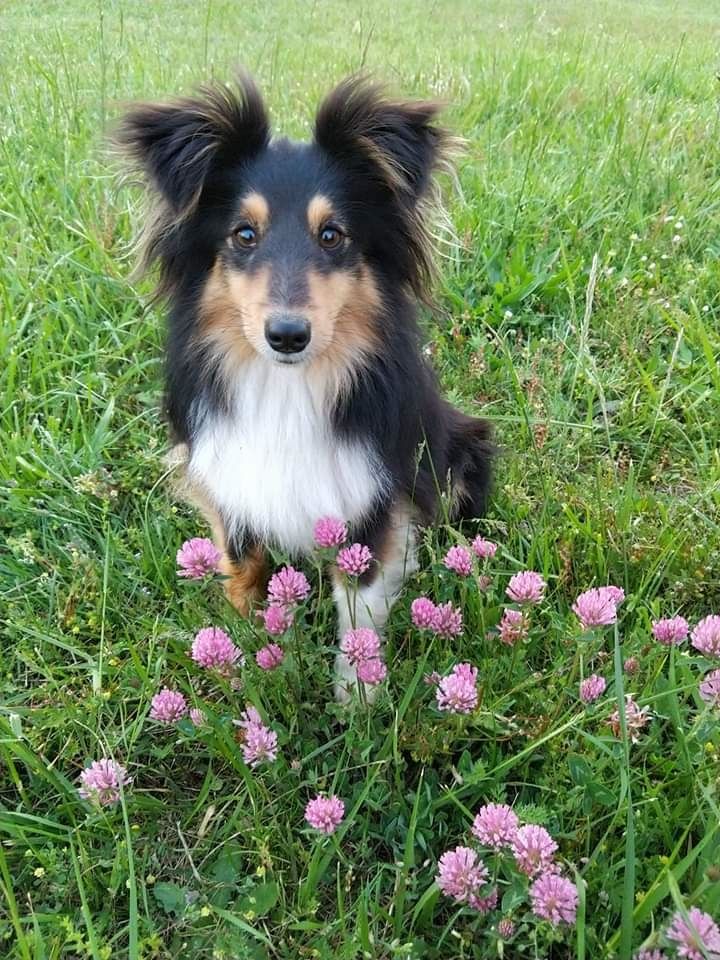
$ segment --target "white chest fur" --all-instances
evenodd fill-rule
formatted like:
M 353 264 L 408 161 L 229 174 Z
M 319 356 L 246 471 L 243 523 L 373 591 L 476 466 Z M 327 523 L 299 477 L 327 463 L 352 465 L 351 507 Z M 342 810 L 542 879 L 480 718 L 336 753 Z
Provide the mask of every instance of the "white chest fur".
M 197 429 L 191 448 L 189 467 L 191 478 L 200 482 L 222 514 L 239 530 L 244 527 L 266 543 L 272 544 L 292 554 L 311 550 L 313 526 L 321 516 L 334 516 L 357 522 L 370 508 L 388 480 L 382 467 L 368 445 L 362 442 L 341 442 L 333 434 L 322 385 L 311 384 L 301 367 L 279 367 L 260 358 L 246 367 L 242 380 L 235 388 L 234 400 L 228 415 L 198 410 Z

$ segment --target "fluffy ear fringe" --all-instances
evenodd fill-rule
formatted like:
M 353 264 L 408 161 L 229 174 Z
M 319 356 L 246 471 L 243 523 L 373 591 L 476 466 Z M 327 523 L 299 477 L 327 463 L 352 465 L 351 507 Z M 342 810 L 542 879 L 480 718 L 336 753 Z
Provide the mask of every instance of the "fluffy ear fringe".
M 323 101 L 315 118 L 314 141 L 327 153 L 345 166 L 354 167 L 361 176 L 391 193 L 401 214 L 405 243 L 409 248 L 415 269 L 410 281 L 416 294 L 427 301 L 429 284 L 434 277 L 434 228 L 447 229 L 448 220 L 443 211 L 435 176 L 439 172 L 454 174 L 454 162 L 464 143 L 434 122 L 443 105 L 433 101 L 402 101 L 388 97 L 383 87 L 361 74 L 345 79 Z
M 112 144 L 121 156 L 130 179 L 140 178 L 151 196 L 151 207 L 146 216 L 144 233 L 140 239 L 140 269 L 148 268 L 157 259 L 163 261 L 171 246 L 171 238 L 180 226 L 195 212 L 213 171 L 225 164 L 237 163 L 261 150 L 269 140 L 270 128 L 266 110 L 258 88 L 248 75 L 241 73 L 234 88 L 214 84 L 201 87 L 196 96 L 177 99 L 166 103 L 140 103 L 131 107 L 118 124 L 112 138 Z M 166 293 L 169 286 L 167 270 L 162 269 L 158 293 Z
M 428 187 L 433 173 L 446 167 L 451 161 L 459 142 L 434 122 L 442 107 L 441 103 L 433 101 L 411 101 L 393 100 L 387 96 L 383 87 L 362 75 L 355 75 L 341 82 L 322 102 L 315 120 L 315 141 L 331 155 L 356 163 L 362 157 L 375 168 L 375 174 L 398 196 L 419 199 Z
M 111 142 L 121 155 L 130 180 L 140 178 L 152 198 L 138 243 L 140 273 L 159 260 L 161 267 L 157 296 L 167 295 L 172 289 L 172 271 L 176 234 L 196 210 L 215 169 L 237 163 L 261 151 L 270 140 L 270 126 L 264 102 L 255 83 L 246 73 L 240 73 L 235 88 L 214 84 L 202 86 L 196 95 L 163 103 L 142 103 L 132 106 L 118 124 Z M 330 155 L 391 194 L 400 214 L 403 238 L 413 266 L 409 282 L 417 296 L 428 301 L 430 284 L 434 277 L 434 234 L 438 224 L 444 233 L 448 225 L 434 176 L 439 172 L 453 172 L 453 162 L 463 143 L 434 122 L 443 105 L 437 102 L 395 100 L 387 96 L 383 87 L 360 75 L 345 79 L 322 101 L 315 120 L 315 142 Z

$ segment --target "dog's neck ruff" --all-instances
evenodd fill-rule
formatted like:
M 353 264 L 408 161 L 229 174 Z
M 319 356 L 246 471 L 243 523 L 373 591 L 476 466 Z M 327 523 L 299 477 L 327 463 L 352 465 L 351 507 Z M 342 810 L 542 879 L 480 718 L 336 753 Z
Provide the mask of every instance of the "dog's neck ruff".
M 227 413 L 196 403 L 190 449 L 189 472 L 191 480 L 201 484 L 227 523 L 228 535 L 247 535 L 260 542 L 292 554 L 308 553 L 313 547 L 313 525 L 322 516 L 335 516 L 354 524 L 370 513 L 389 486 L 389 478 L 369 440 L 344 441 L 334 433 L 331 417 L 332 393 L 329 385 L 309 376 L 305 365 L 283 366 L 259 357 L 246 364 L 229 390 L 229 404 Z

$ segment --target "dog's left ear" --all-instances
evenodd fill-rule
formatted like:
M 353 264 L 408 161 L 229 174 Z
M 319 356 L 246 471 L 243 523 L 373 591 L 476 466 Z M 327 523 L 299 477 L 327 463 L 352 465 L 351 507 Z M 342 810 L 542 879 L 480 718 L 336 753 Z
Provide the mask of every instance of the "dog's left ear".
M 385 95 L 382 87 L 362 77 L 350 77 L 334 89 L 321 104 L 316 117 L 314 133 L 316 143 L 329 154 L 345 165 L 361 169 L 364 175 L 378 181 L 405 203 L 420 200 L 427 190 L 434 170 L 446 164 L 454 139 L 434 121 L 442 106 L 434 102 L 392 100 Z

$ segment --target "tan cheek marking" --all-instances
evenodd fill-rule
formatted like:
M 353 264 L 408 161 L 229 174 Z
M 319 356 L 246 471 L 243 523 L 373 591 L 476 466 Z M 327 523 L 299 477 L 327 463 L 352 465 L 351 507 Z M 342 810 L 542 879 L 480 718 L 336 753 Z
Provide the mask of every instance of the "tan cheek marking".
M 206 282 L 199 306 L 199 312 L 200 329 L 203 334 L 212 334 L 229 323 L 233 310 L 224 269 L 221 261 L 217 259 Z
M 241 202 L 240 211 L 240 217 L 246 219 L 254 226 L 262 231 L 266 230 L 270 221 L 270 213 L 269 206 L 266 199 L 260 194 L 256 192 L 252 192 L 244 197 Z
M 230 268 L 226 271 L 229 292 L 238 309 L 245 313 L 248 308 L 255 309 L 260 306 L 265 307 L 269 302 L 270 268 L 266 266 L 252 272 L 241 271 Z
M 317 235 L 325 224 L 334 217 L 334 210 L 331 202 L 325 195 L 318 194 L 313 197 L 308 206 L 307 212 L 307 216 L 310 233 L 313 235 Z
M 338 317 L 337 332 L 355 349 L 369 353 L 374 352 L 379 344 L 379 332 L 378 328 L 380 307 L 380 296 L 371 272 L 367 267 L 363 267 L 359 275 L 351 278 L 349 293 L 345 308 Z
M 311 302 L 308 309 L 313 327 L 313 336 L 321 340 L 324 348 L 323 356 L 326 362 L 336 367 L 338 371 L 349 370 L 361 363 L 364 358 L 376 352 L 379 343 L 378 320 L 380 297 L 371 272 L 364 266 L 357 277 L 346 271 L 334 271 L 325 276 L 312 271 L 307 275 Z
M 218 260 L 211 272 L 202 297 L 199 311 L 201 336 L 215 347 L 216 353 L 226 358 L 229 364 L 246 361 L 256 353 L 253 343 L 259 346 L 262 342 L 265 318 L 267 312 L 270 277 L 269 268 L 264 268 L 252 275 L 227 268 Z
M 313 336 L 324 345 L 328 345 L 332 340 L 336 325 L 340 322 L 349 299 L 352 279 L 348 271 L 333 271 L 328 274 L 322 274 L 312 270 L 307 273 L 309 297 L 307 312 L 311 319 Z
M 242 319 L 242 325 L 244 336 L 250 341 L 259 346 L 264 343 L 264 327 L 270 304 L 270 288 L 271 274 L 269 266 L 252 273 L 231 270 L 227 271 L 231 298 Z

